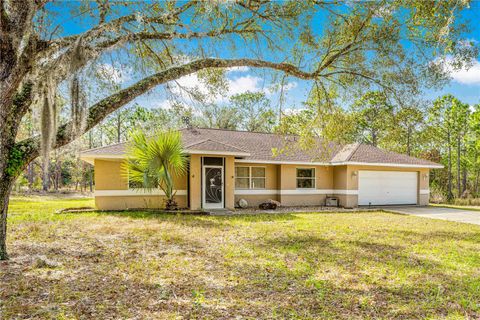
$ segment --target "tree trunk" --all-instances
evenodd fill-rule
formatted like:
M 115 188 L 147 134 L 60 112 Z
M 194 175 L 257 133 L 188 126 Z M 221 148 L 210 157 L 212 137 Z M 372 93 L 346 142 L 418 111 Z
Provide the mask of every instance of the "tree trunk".
M 480 170 L 478 169 L 477 168 L 475 176 L 474 193 L 475 197 L 478 197 L 478 191 L 480 174 Z
M 456 161 L 457 171 L 457 194 L 458 198 L 460 198 L 462 194 L 461 187 L 461 168 L 460 164 L 461 150 L 461 140 L 459 135 L 457 138 L 457 157 Z
M 93 191 L 93 171 L 92 167 L 89 166 L 89 189 L 92 194 Z
M 120 112 L 117 117 L 117 143 L 120 143 L 121 141 L 121 117 Z
M 27 34 L 23 29 L 32 27 L 25 19 L 30 15 L 27 7 L 11 5 L 15 9 L 22 8 L 21 19 L 12 23 L 0 23 L 0 88 L 0 215 L 0 259 L 7 259 L 6 242 L 6 229 L 9 194 L 14 182 L 25 166 L 40 155 L 40 136 L 35 136 L 16 142 L 17 132 L 21 120 L 31 106 L 33 82 L 25 81 L 25 77 L 35 62 L 36 46 L 35 37 L 31 37 L 32 44 L 27 45 L 27 49 L 19 60 L 12 48 L 12 44 L 17 40 L 14 36 L 18 34 Z M 322 69 L 311 72 L 303 71 L 288 63 L 275 63 L 267 61 L 252 59 L 225 59 L 206 58 L 192 61 L 180 66 L 174 66 L 145 78 L 128 87 L 117 92 L 99 101 L 88 109 L 87 123 L 84 130 L 88 131 L 110 114 L 156 86 L 166 83 L 208 68 L 227 68 L 244 66 L 248 67 L 265 68 L 281 71 L 304 80 L 312 80 L 317 78 L 321 75 Z M 76 139 L 73 120 L 58 127 L 53 149 L 61 147 Z M 44 182 L 48 183 L 48 168 L 45 168 L 43 175 L 47 177 Z M 16 33 L 10 32 L 10 26 L 15 26 Z M 0 20 L 7 16 L 0 13 Z M 9 1 L 13 4 L 20 1 Z M 0 4 L 0 10 L 4 9 Z
M 60 187 L 61 181 L 61 160 L 57 160 L 55 164 L 55 191 L 57 191 L 58 192 Z
M 33 190 L 34 178 L 34 165 L 33 163 L 29 163 L 27 168 L 27 172 L 28 186 L 30 192 L 34 191 Z
M 49 188 L 50 181 L 49 176 L 49 163 L 43 165 L 42 178 L 42 190 L 45 192 L 47 192 Z
M 411 139 L 412 129 L 409 125 L 407 133 L 407 155 L 410 156 L 411 154 Z
M 9 201 L 10 193 L 15 180 L 13 179 L 8 179 L 0 181 L 0 260 L 4 260 L 8 259 L 6 244 L 7 226 L 7 217 Z
M 452 184 L 452 149 L 451 145 L 450 132 L 447 133 L 448 153 L 448 181 L 447 200 L 450 201 L 453 199 Z

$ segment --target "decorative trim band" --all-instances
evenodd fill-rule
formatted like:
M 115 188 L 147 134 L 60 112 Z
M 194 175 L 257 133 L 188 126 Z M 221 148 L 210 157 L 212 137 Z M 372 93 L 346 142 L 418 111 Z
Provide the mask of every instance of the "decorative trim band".
M 279 190 L 273 189 L 236 189 L 234 192 L 235 195 L 275 195 L 279 194 Z
M 322 166 L 337 166 L 348 165 L 371 166 L 387 167 L 408 168 L 445 168 L 441 165 L 402 164 L 394 163 L 379 163 L 357 162 L 350 161 L 342 162 L 320 162 L 298 161 L 281 161 L 269 160 L 239 159 L 235 159 L 235 163 L 246 163 L 269 164 L 284 164 L 299 165 Z M 110 154 L 93 154 L 85 153 L 80 155 L 80 158 L 85 161 L 92 163 L 94 159 L 124 159 L 126 155 Z M 244 152 L 232 152 L 194 150 L 190 150 L 186 149 L 187 153 L 191 154 L 214 155 L 228 155 L 248 157 L 251 154 Z
M 159 190 L 152 190 L 151 192 L 144 189 L 129 189 L 127 190 L 95 190 L 94 195 L 95 196 L 164 196 L 165 194 L 163 191 Z M 176 196 L 186 196 L 187 194 L 187 190 L 177 190 L 176 192 Z
M 234 194 L 237 195 L 358 195 L 358 190 L 343 190 L 337 189 L 339 190 L 329 189 L 292 189 L 288 190 L 288 189 L 284 190 L 266 189 L 237 189 Z
M 358 190 L 348 190 L 344 189 L 344 190 L 339 189 L 337 190 L 333 190 L 333 193 L 336 195 L 357 195 L 359 194 Z
M 420 189 L 419 192 L 420 195 L 428 195 L 430 194 L 430 190 L 428 189 Z
M 319 166 L 328 166 L 332 164 L 328 162 L 320 162 L 300 161 L 285 161 L 265 160 L 245 159 L 235 159 L 235 163 L 244 163 L 265 164 L 277 164 L 275 165 L 284 164 L 298 165 Z

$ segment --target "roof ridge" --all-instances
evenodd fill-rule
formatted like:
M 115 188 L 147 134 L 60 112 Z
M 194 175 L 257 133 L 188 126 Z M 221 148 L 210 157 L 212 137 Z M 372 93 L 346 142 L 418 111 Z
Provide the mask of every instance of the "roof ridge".
M 391 155 L 398 156 L 404 159 L 409 159 L 414 161 L 418 161 L 419 160 L 433 165 L 437 165 L 439 164 L 435 162 L 430 160 L 406 154 L 391 150 L 380 148 L 380 147 L 369 144 L 363 143 L 359 143 L 359 145 L 357 148 L 363 145 L 369 148 L 372 148 L 376 150 L 385 154 L 389 154 Z M 394 161 L 392 162 L 385 162 L 388 163 L 399 163 Z M 347 160 L 348 162 L 351 158 L 351 157 Z M 355 153 L 352 153 L 352 158 L 354 154 Z
M 207 139 L 205 139 L 198 141 L 193 142 L 184 146 L 186 148 L 190 147 L 191 146 L 199 144 L 210 140 L 208 137 Z
M 238 147 L 222 142 L 212 139 L 209 138 L 202 140 L 195 143 L 190 144 L 190 145 L 184 147 L 186 148 L 203 143 L 209 141 L 213 142 L 226 146 L 239 150 L 243 152 L 247 152 L 247 151 Z
M 348 156 L 347 155 L 346 161 L 350 161 L 352 157 L 357 151 L 362 143 L 360 142 L 355 142 L 354 145 L 355 145 L 353 149 L 352 147 L 352 150 Z
M 417 157 L 410 155 L 398 152 L 390 150 L 384 150 L 384 151 L 392 153 L 396 155 L 397 155 L 408 158 L 412 159 L 421 160 L 433 163 L 433 164 L 437 164 L 436 162 L 426 159 L 419 157 Z M 381 149 L 377 147 L 378 149 L 383 150 Z
M 124 142 L 119 142 L 107 145 L 89 149 L 81 151 L 82 153 L 87 152 L 99 150 L 105 148 L 107 148 L 118 145 L 125 144 L 128 142 L 126 141 L 122 141 Z
M 218 141 L 213 139 L 208 139 L 210 140 L 221 144 L 224 145 L 237 149 L 242 151 L 247 152 L 247 151 L 243 149 L 236 146 L 234 146 L 230 144 Z

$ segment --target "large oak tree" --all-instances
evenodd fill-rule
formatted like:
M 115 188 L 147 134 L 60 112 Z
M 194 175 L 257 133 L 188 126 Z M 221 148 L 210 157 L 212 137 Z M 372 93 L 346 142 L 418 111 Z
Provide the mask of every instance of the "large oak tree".
M 327 91 L 330 84 L 348 90 L 356 86 L 372 86 L 386 90 L 417 90 L 424 84 L 442 79 L 441 57 L 470 57 L 471 46 L 458 40 L 463 29 L 456 19 L 457 12 L 468 4 L 463 1 L 354 1 L 343 3 L 317 0 L 295 1 L 240 0 L 236 1 L 182 1 L 142 2 L 97 0 L 77 3 L 41 0 L 0 0 L 0 259 L 7 259 L 6 241 L 9 194 L 15 180 L 26 165 L 41 154 L 47 155 L 50 150 L 64 146 L 95 126 L 111 113 L 153 88 L 199 71 L 244 66 L 267 69 L 290 76 L 314 81 L 317 87 Z M 101 98 L 87 107 L 82 73 L 107 54 L 122 51 L 141 60 L 144 77 L 137 82 Z M 23 118 L 35 110 L 40 110 L 41 134 L 22 140 L 17 139 L 17 131 Z M 71 101 L 66 107 L 71 109 L 70 121 L 56 124 L 57 97 L 65 93 L 58 89 L 67 85 L 70 89 Z M 73 21 L 82 26 L 73 31 L 65 30 L 61 26 Z

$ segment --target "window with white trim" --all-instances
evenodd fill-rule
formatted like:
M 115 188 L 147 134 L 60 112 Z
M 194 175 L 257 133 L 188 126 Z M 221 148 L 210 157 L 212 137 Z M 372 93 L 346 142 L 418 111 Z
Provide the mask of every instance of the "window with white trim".
M 315 168 L 297 168 L 296 171 L 296 188 L 299 189 L 313 189 L 316 187 L 315 184 Z
M 266 178 L 265 167 L 249 166 L 235 166 L 235 189 L 265 189 L 265 184 Z

